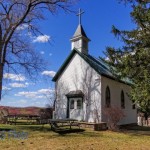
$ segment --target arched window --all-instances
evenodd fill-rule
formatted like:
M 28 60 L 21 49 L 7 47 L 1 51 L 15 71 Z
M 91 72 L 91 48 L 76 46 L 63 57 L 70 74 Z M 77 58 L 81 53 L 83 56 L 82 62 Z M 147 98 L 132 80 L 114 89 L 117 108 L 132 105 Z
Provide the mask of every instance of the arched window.
M 122 89 L 121 94 L 121 108 L 124 109 L 125 107 L 125 102 L 124 93 Z
M 111 98 L 110 94 L 110 90 L 108 86 L 106 87 L 105 98 L 106 106 L 107 108 L 110 107 L 110 96 Z

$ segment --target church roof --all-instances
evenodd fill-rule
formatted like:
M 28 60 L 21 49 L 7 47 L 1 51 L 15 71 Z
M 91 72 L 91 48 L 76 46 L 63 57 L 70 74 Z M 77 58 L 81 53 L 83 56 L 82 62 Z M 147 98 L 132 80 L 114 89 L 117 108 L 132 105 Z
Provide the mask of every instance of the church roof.
M 81 24 L 79 24 L 73 36 L 73 38 L 80 37 L 78 36 L 83 36 L 87 38 L 88 40 L 88 38 Z
M 108 65 L 101 59 L 96 58 L 88 54 L 89 55 L 80 52 L 76 49 L 72 50 L 72 51 L 66 60 L 60 68 L 56 74 L 53 78 L 52 81 L 56 81 L 61 74 L 72 58 L 75 54 L 76 53 L 78 53 L 92 68 L 99 74 L 106 77 L 110 78 L 114 80 L 116 80 L 116 78 L 112 72 L 110 66 Z M 122 82 L 127 84 L 131 84 L 131 81 L 127 80 L 129 79 L 124 79 L 119 81 L 120 82 Z

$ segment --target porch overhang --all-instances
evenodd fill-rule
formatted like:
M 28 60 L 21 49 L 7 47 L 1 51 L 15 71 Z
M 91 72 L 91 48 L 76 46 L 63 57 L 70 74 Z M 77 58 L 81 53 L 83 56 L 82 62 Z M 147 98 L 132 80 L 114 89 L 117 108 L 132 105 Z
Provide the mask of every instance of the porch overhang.
M 66 95 L 67 98 L 78 97 L 82 97 L 83 98 L 84 97 L 84 93 L 80 90 L 75 90 L 77 91 L 71 91 L 67 94 Z

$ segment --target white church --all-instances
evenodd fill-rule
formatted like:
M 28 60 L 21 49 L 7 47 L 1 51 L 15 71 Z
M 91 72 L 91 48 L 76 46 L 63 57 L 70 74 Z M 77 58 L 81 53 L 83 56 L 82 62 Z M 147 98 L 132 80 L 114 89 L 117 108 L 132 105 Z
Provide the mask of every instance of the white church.
M 76 119 L 80 121 L 91 122 L 105 122 L 107 121 L 103 112 L 103 109 L 108 108 L 112 106 L 119 107 L 124 112 L 125 116 L 120 122 L 119 124 L 128 124 L 137 122 L 137 111 L 132 102 L 127 95 L 130 91 L 130 86 L 128 82 L 122 80 L 118 81 L 111 72 L 110 67 L 102 60 L 94 57 L 89 54 L 88 47 L 90 40 L 87 36 L 81 24 L 81 21 L 79 21 L 79 24 L 71 40 L 72 49 L 69 55 L 64 62 L 54 77 L 53 80 L 55 83 L 56 96 L 55 109 L 55 118 L 59 119 L 63 119 L 67 118 Z M 81 16 L 80 16 L 82 12 L 79 12 L 79 20 Z

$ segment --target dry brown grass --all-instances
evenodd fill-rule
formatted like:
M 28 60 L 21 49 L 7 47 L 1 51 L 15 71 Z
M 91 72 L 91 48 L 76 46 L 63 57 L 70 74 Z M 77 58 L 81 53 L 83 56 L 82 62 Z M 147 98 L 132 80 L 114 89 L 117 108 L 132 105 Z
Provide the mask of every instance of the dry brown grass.
M 1 124 L 0 129 L 5 128 L 9 129 L 8 128 L 17 130 L 21 131 L 25 131 L 29 133 L 29 137 L 25 140 L 11 139 L 0 140 L 0 149 L 5 150 L 5 149 L 10 150 L 149 150 L 150 148 L 150 130 L 148 131 L 136 131 L 138 130 L 132 131 L 117 132 L 105 131 L 93 131 L 89 129 L 88 129 L 83 132 L 73 133 L 60 135 L 60 134 L 50 131 L 50 126 L 48 125 L 44 126 L 42 130 L 41 126 L 29 125 L 20 125 L 14 126 L 8 125 L 2 126 Z

